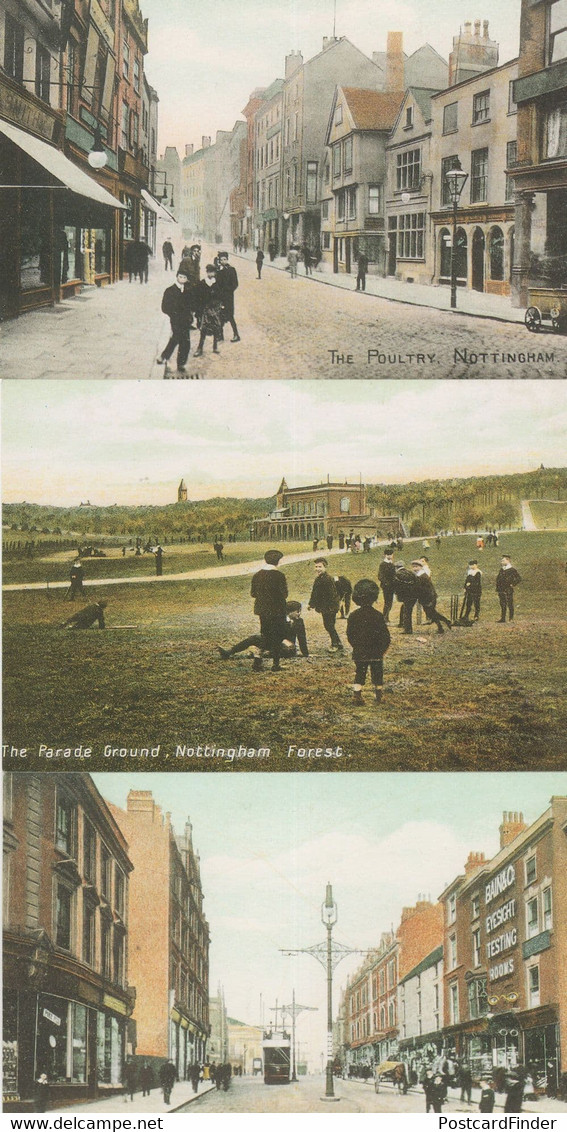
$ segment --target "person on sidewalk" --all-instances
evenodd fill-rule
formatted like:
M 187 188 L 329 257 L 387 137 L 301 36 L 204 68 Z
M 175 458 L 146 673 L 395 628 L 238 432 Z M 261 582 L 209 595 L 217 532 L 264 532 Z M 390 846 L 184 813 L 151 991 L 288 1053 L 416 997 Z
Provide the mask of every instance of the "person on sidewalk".
M 176 276 L 176 282 L 165 290 L 162 299 L 161 309 L 170 318 L 171 335 L 167 345 L 157 359 L 157 364 L 166 366 L 177 345 L 177 370 L 181 373 L 185 372 L 185 367 L 190 351 L 190 329 L 193 322 L 192 300 L 189 284 L 188 274 L 180 268 Z
M 169 239 L 162 244 L 162 252 L 164 260 L 164 268 L 166 272 L 169 268 L 173 272 L 173 265 L 174 247 Z
M 229 263 L 229 257 L 227 252 L 220 252 L 218 256 L 217 284 L 221 297 L 226 319 L 230 323 L 233 333 L 232 342 L 240 342 L 240 337 L 235 320 L 235 292 L 238 287 L 238 276 L 236 270 Z
M 159 1080 L 163 1091 L 164 1101 L 166 1105 L 170 1104 L 173 1087 L 177 1078 L 176 1070 L 173 1062 L 171 1060 L 161 1065 L 159 1072 Z
M 213 340 L 213 353 L 219 354 L 218 343 L 223 337 L 223 297 L 217 283 L 215 266 L 209 263 L 206 267 L 206 275 L 195 290 L 197 311 L 200 325 L 200 337 L 198 347 L 193 356 L 198 357 L 203 356 L 203 347 L 207 336 L 211 336 Z
M 356 291 L 360 290 L 365 291 L 366 281 L 366 276 L 368 269 L 368 258 L 364 253 L 360 252 L 358 256 L 358 266 L 356 284 Z
M 137 1073 L 135 1064 L 128 1060 L 125 1064 L 123 1074 L 123 1080 L 126 1095 L 129 1095 L 131 1101 L 133 1101 L 137 1085 Z
M 330 652 L 343 651 L 343 646 L 336 630 L 335 623 L 340 606 L 340 601 L 333 578 L 327 572 L 328 561 L 324 558 L 316 558 L 314 562 L 316 576 L 309 601 L 308 608 L 321 613 L 324 627 L 329 635 L 331 643 Z
M 479 1104 L 479 1111 L 485 1113 L 492 1113 L 494 1109 L 495 1099 L 495 1092 L 487 1080 L 480 1081 L 481 1090 Z
M 297 277 L 297 268 L 299 257 L 299 250 L 293 243 L 289 249 L 287 256 L 288 264 L 291 278 L 294 279 Z
M 197 1094 L 198 1093 L 199 1085 L 201 1078 L 201 1069 L 198 1063 L 194 1063 L 190 1068 L 189 1075 L 194 1093 Z
M 504 623 L 506 620 L 506 612 L 508 612 L 508 618 L 510 622 L 514 617 L 514 588 L 521 582 L 521 578 L 517 570 L 512 566 L 510 557 L 507 555 L 502 555 L 501 560 L 501 567 L 496 579 L 496 589 L 500 603 L 501 615 L 498 623 Z
M 152 1085 L 153 1087 L 153 1070 L 148 1062 L 144 1062 L 140 1072 L 140 1082 L 142 1089 L 142 1093 L 143 1097 L 150 1096 Z
M 286 576 L 277 567 L 284 554 L 278 550 L 273 549 L 266 552 L 264 556 L 264 566 L 253 575 L 251 587 L 251 595 L 254 599 L 254 613 L 260 618 L 260 635 L 271 655 L 273 662 L 271 672 L 280 671 L 280 660 L 282 644 L 286 634 L 286 601 L 288 594 Z
M 256 256 L 256 260 L 257 276 L 260 281 L 261 278 L 262 270 L 264 258 L 264 254 L 262 250 L 258 248 Z
M 379 596 L 379 586 L 371 579 L 361 579 L 355 584 L 352 594 L 352 600 L 359 608 L 350 614 L 347 624 L 347 638 L 353 649 L 353 659 L 355 663 L 355 674 L 353 703 L 358 706 L 362 704 L 362 691 L 369 668 L 376 701 L 380 703 L 383 690 L 383 657 L 389 646 L 391 638 L 383 615 L 373 607 Z
M 460 1101 L 463 1102 L 471 1103 L 472 1082 L 472 1074 L 470 1066 L 467 1062 L 463 1062 L 459 1069 Z

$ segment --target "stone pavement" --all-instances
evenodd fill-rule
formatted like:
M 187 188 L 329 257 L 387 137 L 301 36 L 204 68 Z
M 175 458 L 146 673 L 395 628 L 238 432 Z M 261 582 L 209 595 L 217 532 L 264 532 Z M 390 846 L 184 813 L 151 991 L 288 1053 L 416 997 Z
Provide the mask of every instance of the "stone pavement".
M 111 1113 L 126 1117 L 134 1113 L 150 1115 L 156 1113 L 172 1113 L 193 1102 L 216 1088 L 212 1082 L 202 1082 L 199 1087 L 198 1095 L 194 1093 L 190 1081 L 180 1081 L 175 1084 L 171 1097 L 171 1103 L 167 1106 L 164 1100 L 163 1093 L 159 1087 L 153 1088 L 148 1097 L 143 1097 L 141 1091 L 135 1092 L 133 1101 L 126 1095 L 115 1095 L 110 1098 L 93 1101 L 87 1101 L 60 1109 L 49 1109 L 50 1115 L 64 1112 Z
M 389 277 L 385 278 L 367 274 L 365 292 L 361 292 L 361 299 L 365 294 L 383 298 L 390 301 L 450 312 L 450 287 L 406 282 Z M 507 322 L 524 324 L 525 309 L 512 307 L 510 298 L 459 288 L 457 294 L 457 312 L 461 314 Z M 351 291 L 356 290 L 356 274 L 334 274 L 327 264 L 321 263 L 309 278 L 318 283 Z M 278 257 L 273 263 L 266 259 L 263 266 L 264 270 L 268 269 L 286 271 L 288 261 L 283 257 Z M 232 258 L 254 260 L 254 252 L 238 253 Z M 302 262 L 297 269 L 300 276 L 305 274 Z

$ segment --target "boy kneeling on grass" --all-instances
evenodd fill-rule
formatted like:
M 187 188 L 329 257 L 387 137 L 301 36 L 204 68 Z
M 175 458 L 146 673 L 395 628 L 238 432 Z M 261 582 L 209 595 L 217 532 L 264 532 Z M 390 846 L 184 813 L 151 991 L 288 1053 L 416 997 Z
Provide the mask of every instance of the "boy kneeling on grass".
M 355 663 L 355 675 L 353 704 L 362 705 L 362 688 L 366 681 L 366 675 L 369 667 L 377 704 L 381 702 L 383 687 L 383 657 L 389 646 L 391 638 L 383 615 L 374 606 L 379 594 L 379 586 L 372 579 L 361 579 L 355 584 L 352 595 L 352 600 L 359 608 L 350 614 L 347 623 L 347 638 L 353 649 L 353 659 Z

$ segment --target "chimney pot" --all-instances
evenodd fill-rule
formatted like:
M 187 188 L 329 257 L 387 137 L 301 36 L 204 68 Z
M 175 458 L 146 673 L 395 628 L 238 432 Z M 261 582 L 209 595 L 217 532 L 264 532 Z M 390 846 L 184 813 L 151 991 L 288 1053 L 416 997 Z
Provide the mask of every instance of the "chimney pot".
M 480 36 L 480 27 L 481 23 L 480 19 L 475 19 L 474 23 L 475 31 L 475 38 L 479 38 Z

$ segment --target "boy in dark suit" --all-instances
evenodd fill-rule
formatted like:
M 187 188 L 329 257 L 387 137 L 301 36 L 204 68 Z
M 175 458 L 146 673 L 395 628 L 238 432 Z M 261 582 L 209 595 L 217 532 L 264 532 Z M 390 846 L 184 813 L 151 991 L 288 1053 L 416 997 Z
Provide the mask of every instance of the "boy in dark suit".
M 286 634 L 286 601 L 288 592 L 285 575 L 276 568 L 284 555 L 278 550 L 268 550 L 264 556 L 265 565 L 252 577 L 251 596 L 255 599 L 254 612 L 260 619 L 260 634 L 273 658 L 272 671 L 280 671 L 281 644 Z
M 362 688 L 366 681 L 367 672 L 369 667 L 377 704 L 381 701 L 383 688 L 383 657 L 389 646 L 391 638 L 384 617 L 374 606 L 379 594 L 379 587 L 372 579 L 361 579 L 355 585 L 351 599 L 359 608 L 349 615 L 347 626 L 347 638 L 353 649 L 353 659 L 355 663 L 354 705 L 362 705 Z
M 324 558 L 316 558 L 314 562 L 316 577 L 313 585 L 308 607 L 321 613 L 324 627 L 329 634 L 331 642 L 330 652 L 342 651 L 343 647 L 335 627 L 336 616 L 339 611 L 340 603 L 334 580 L 327 572 L 328 561 Z
M 509 556 L 503 555 L 501 559 L 501 567 L 496 579 L 496 588 L 500 604 L 501 612 L 499 623 L 505 622 L 506 618 L 506 613 L 508 610 L 508 617 L 510 621 L 514 618 L 514 589 L 521 581 L 518 571 L 513 567 Z
M 191 299 L 188 283 L 188 275 L 180 269 L 176 276 L 176 283 L 167 288 L 163 294 L 161 310 L 169 317 L 171 326 L 171 336 L 165 348 L 157 359 L 157 364 L 167 366 L 167 362 L 172 355 L 176 346 L 178 347 L 177 360 L 177 366 L 178 372 L 185 372 L 185 367 L 190 351 L 190 328 L 192 321 Z

